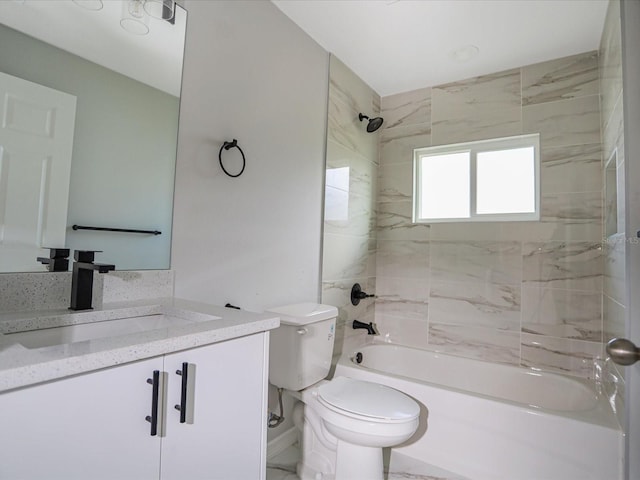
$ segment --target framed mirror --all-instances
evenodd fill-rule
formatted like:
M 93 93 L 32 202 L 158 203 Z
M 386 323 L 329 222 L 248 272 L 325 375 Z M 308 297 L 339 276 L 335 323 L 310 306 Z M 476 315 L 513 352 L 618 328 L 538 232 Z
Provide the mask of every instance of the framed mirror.
M 52 0 L 40 1 L 0 1 L 0 98 L 2 102 L 0 129 L 0 272 L 42 271 L 46 268 L 35 260 L 39 256 L 49 256 L 46 247 L 65 247 L 74 250 L 99 250 L 96 261 L 115 264 L 118 270 L 165 269 L 170 267 L 171 229 L 178 121 L 187 11 L 170 0 Z

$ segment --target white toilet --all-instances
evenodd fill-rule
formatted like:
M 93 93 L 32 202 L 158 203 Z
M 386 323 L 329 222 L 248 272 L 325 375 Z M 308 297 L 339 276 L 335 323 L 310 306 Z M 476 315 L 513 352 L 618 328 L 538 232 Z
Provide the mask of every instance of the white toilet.
M 413 399 L 398 391 L 382 385 L 338 376 L 330 381 L 324 380 L 330 370 L 335 334 L 335 321 L 338 313 L 336 307 L 311 303 L 301 303 L 268 310 L 280 316 L 281 326 L 270 333 L 270 358 L 269 381 L 274 385 L 285 389 L 300 401 L 294 408 L 294 422 L 302 431 L 301 459 L 296 470 L 301 480 L 383 480 L 382 448 L 398 445 L 412 436 L 419 425 L 419 406 Z

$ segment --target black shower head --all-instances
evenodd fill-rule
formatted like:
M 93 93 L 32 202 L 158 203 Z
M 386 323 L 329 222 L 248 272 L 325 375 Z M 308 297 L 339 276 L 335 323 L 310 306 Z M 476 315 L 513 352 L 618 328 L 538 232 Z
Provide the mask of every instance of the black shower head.
M 366 128 L 367 132 L 371 133 L 374 132 L 379 129 L 383 122 L 384 121 L 382 117 L 371 118 L 361 113 L 359 115 L 359 120 L 362 121 L 365 119 L 369 120 Z

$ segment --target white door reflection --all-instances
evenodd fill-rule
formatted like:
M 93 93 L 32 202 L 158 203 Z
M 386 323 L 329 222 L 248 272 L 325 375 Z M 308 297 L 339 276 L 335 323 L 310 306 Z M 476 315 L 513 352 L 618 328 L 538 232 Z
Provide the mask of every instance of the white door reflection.
M 325 193 L 325 221 L 345 225 L 349 219 L 349 193 L 350 167 L 340 167 L 338 168 L 329 168 L 326 170 Z

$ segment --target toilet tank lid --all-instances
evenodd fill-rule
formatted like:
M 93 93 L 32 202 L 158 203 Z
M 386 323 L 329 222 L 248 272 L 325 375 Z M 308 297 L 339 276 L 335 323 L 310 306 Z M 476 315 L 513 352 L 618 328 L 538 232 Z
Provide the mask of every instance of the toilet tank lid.
M 268 313 L 274 313 L 280 316 L 280 323 L 286 325 L 304 325 L 320 321 L 336 318 L 338 314 L 337 308 L 333 306 L 314 303 L 299 303 L 295 304 L 282 306 L 269 309 Z

